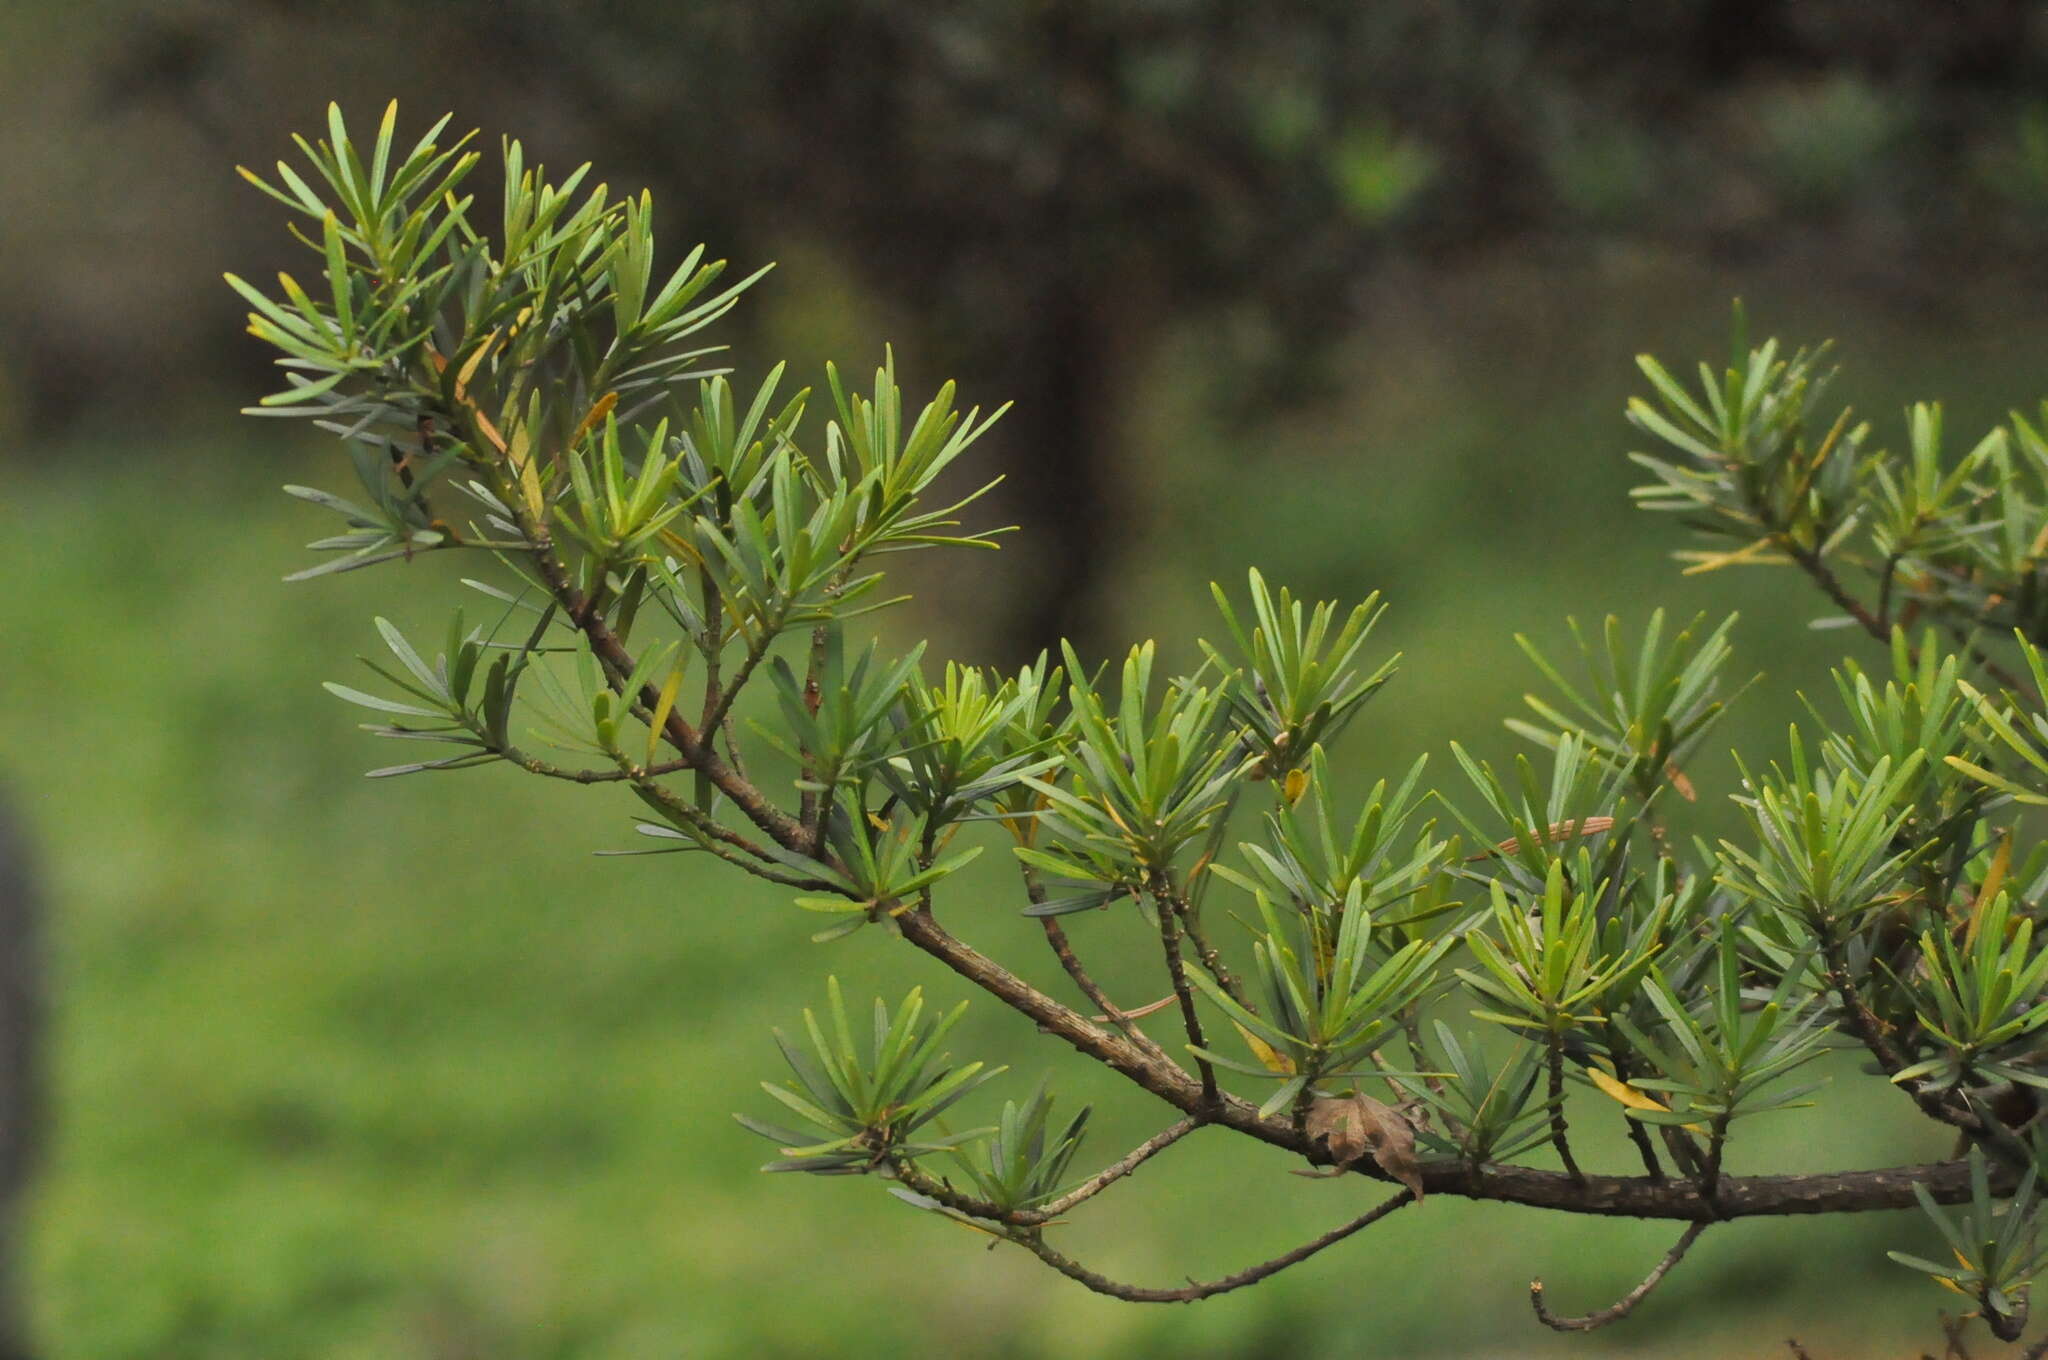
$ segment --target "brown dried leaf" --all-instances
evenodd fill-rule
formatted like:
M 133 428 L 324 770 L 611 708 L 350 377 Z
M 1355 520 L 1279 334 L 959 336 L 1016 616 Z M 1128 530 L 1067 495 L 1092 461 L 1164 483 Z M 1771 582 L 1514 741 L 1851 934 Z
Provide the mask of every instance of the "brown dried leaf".
M 1321 1141 L 1338 1167 L 1348 1167 L 1369 1153 L 1382 1170 L 1409 1189 L 1419 1205 L 1424 1195 L 1419 1164 L 1416 1157 L 1414 1128 L 1397 1110 L 1360 1092 L 1344 1097 L 1323 1097 L 1312 1102 L 1304 1124 L 1311 1141 Z
M 1676 765 L 1667 763 L 1665 770 L 1665 776 L 1675 790 L 1686 802 L 1697 802 L 1697 793 L 1695 787 L 1683 770 Z
M 1119 1015 L 1126 1020 L 1133 1020 L 1147 1017 L 1175 1004 L 1178 998 L 1175 994 L 1170 993 L 1164 998 L 1133 1009 L 1119 1011 Z M 1088 1018 L 1097 1023 L 1109 1023 L 1113 1018 L 1107 1014 L 1095 1014 Z
M 1614 818 L 1607 816 L 1589 816 L 1581 818 L 1553 823 L 1534 838 L 1539 843 L 1549 844 L 1566 843 L 1582 837 L 1588 837 L 1608 831 L 1615 825 Z M 1498 843 L 1494 847 L 1467 856 L 1467 863 L 1489 858 L 1497 854 L 1519 854 L 1525 847 L 1523 837 L 1514 837 Z
M 1323 1097 L 1313 1101 L 1306 1115 L 1305 1128 L 1311 1142 L 1321 1141 L 1337 1166 L 1348 1167 L 1367 1152 L 1363 1115 L 1351 1097 Z

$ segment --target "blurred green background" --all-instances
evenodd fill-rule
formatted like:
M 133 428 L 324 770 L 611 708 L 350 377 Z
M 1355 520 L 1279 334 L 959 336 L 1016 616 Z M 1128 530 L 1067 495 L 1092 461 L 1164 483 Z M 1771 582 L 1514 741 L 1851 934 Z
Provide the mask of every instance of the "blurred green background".
M 855 994 L 962 993 L 873 930 L 827 947 L 782 896 L 684 858 L 590 859 L 631 841 L 632 800 L 488 770 L 368 784 L 358 772 L 394 759 L 318 688 L 372 648 L 371 614 L 436 628 L 462 592 L 437 560 L 287 587 L 321 518 L 276 487 L 341 484 L 337 451 L 233 415 L 268 379 L 217 276 L 290 259 L 275 213 L 230 173 L 277 157 L 337 97 L 361 120 L 397 95 L 411 127 L 442 112 L 658 190 L 668 232 L 749 262 L 782 259 L 730 335 L 744 377 L 779 355 L 865 367 L 893 339 L 914 392 L 963 371 L 970 401 L 1025 401 L 989 454 L 1026 529 L 994 563 L 915 563 L 916 602 L 881 626 L 971 662 L 1015 658 L 1059 628 L 1105 654 L 1147 635 L 1183 662 L 1210 621 L 1206 585 L 1256 567 L 1314 597 L 1388 596 L 1379 642 L 1407 659 L 1340 753 L 1360 786 L 1426 752 L 1513 753 L 1501 724 L 1535 682 L 1511 635 L 1564 645 L 1564 618 L 1740 610 L 1739 666 L 1763 674 L 1714 743 L 1768 756 L 1846 646 L 1802 584 L 1770 571 L 1679 577 L 1677 526 L 1631 511 L 1623 406 L 1642 349 L 1681 363 L 1724 352 L 1729 299 L 1746 296 L 1758 331 L 1843 342 L 1840 394 L 1892 433 L 1907 400 L 1945 398 L 1953 431 L 1973 433 L 2048 390 L 2036 212 L 2048 196 L 2041 25 L 2027 6 L 1816 5 L 1402 6 L 1332 32 L 1328 7 L 1277 5 L 1253 35 L 1205 5 L 699 7 L 163 5 L 81 2 L 0 17 L 0 78 L 21 114 L 0 131 L 0 772 L 25 804 L 48 880 L 49 1114 L 19 1250 L 33 1355 L 80 1357 L 1241 1356 L 1760 1355 L 1797 1334 L 1816 1358 L 1919 1353 L 1944 1298 L 1882 1256 L 1922 1234 L 1908 1217 L 1741 1223 L 1713 1233 L 1635 1320 L 1594 1337 L 1555 1339 L 1528 1317 L 1525 1282 L 1541 1273 L 1561 1309 L 1605 1304 L 1668 1246 L 1667 1229 L 1437 1199 L 1255 1290 L 1171 1311 L 1105 1301 L 859 1182 L 756 1175 L 769 1148 L 731 1122 L 780 1066 L 767 1032 L 820 1000 L 830 970 Z M 1293 1178 L 1287 1158 L 1219 1136 L 1194 1138 L 1064 1230 L 1075 1252 L 1113 1274 L 1156 1283 L 1232 1271 L 1360 1211 L 1367 1185 Z M 812 170 L 899 96 L 916 110 L 995 107 L 986 86 L 917 64 L 932 50 L 1011 52 L 1016 83 L 1108 72 L 1113 116 L 1076 127 L 1027 102 L 988 125 L 1012 140 L 955 145 L 918 120 L 886 125 L 900 202 Z M 1847 1068 L 1822 1109 L 1770 1119 L 1730 1151 L 1738 1172 L 1872 1166 L 1945 1154 L 1898 1098 Z M 1011 1065 L 1009 1095 L 1052 1068 L 1064 1099 L 1098 1102 L 1091 1161 L 1164 1119 L 982 1004 L 954 1048 Z M 985 951 L 1040 967 L 994 854 L 956 894 L 955 927 Z M 1175 138 L 1286 187 L 1269 223 L 1200 235 L 1242 207 L 1158 150 Z M 1726 756 L 1699 762 L 1699 831 L 1728 828 Z M 1112 959 L 1125 922 L 1081 919 L 1082 949 Z M 1361 94 L 1372 71 L 1411 64 L 1429 74 Z M 831 99 L 787 82 L 831 68 Z M 1235 41 L 1252 75 L 1215 61 Z

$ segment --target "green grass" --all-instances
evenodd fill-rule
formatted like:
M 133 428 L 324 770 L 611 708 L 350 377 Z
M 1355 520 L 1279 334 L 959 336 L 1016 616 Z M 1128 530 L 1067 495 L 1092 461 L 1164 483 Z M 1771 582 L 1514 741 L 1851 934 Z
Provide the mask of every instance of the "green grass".
M 1758 1354 L 1794 1331 L 1823 1355 L 1903 1352 L 1942 1300 L 1881 1256 L 1920 1232 L 1908 1219 L 1737 1225 L 1711 1233 L 1657 1300 L 1610 1338 L 1557 1342 L 1528 1318 L 1522 1289 L 1541 1272 L 1559 1308 L 1597 1307 L 1664 1249 L 1670 1230 L 1434 1200 L 1266 1286 L 1184 1310 L 1112 1304 L 889 1198 L 873 1183 L 755 1175 L 769 1149 L 730 1121 L 779 1066 L 766 1031 L 819 1000 L 828 968 L 857 996 L 921 983 L 947 1003 L 962 993 L 874 930 L 829 947 L 807 943 L 818 923 L 772 892 L 683 858 L 592 860 L 587 851 L 630 843 L 631 800 L 492 770 L 369 783 L 356 772 L 397 758 L 318 689 L 373 646 L 372 613 L 433 629 L 459 592 L 439 562 L 286 587 L 317 518 L 266 488 L 328 473 L 245 458 L 225 464 L 256 489 L 220 490 L 198 457 L 65 451 L 63 469 L 11 486 L 0 601 L 0 748 L 45 843 L 54 906 L 54 1115 L 28 1270 L 36 1324 L 53 1360 L 641 1357 L 817 1354 L 1051 1356 Z M 1665 527 L 1629 514 L 1612 390 L 1512 384 L 1480 401 L 1484 362 L 1437 376 L 1444 421 L 1385 425 L 1362 403 L 1290 429 L 1233 464 L 1256 494 L 1219 492 L 1234 451 L 1165 439 L 1200 423 L 1170 408 L 1136 435 L 1158 525 L 1206 523 L 1201 534 L 1150 533 L 1127 544 L 1126 609 L 1186 657 L 1211 574 L 1235 583 L 1251 563 L 1317 591 L 1393 590 L 1385 641 L 1410 659 L 1347 750 L 1363 780 L 1459 733 L 1494 757 L 1513 749 L 1497 725 L 1532 679 L 1509 639 L 1517 627 L 1557 641 L 1563 614 L 1643 616 L 1648 591 L 1682 609 L 1746 607 L 1741 657 L 1772 664 L 1722 742 L 1775 751 L 1797 687 L 1824 694 L 1824 660 L 1854 640 L 1802 631 L 1814 605 L 1784 578 L 1674 580 Z M 1372 1186 L 1294 1178 L 1287 1158 L 1216 1135 L 1195 1139 L 1063 1232 L 1072 1250 L 1113 1273 L 1155 1283 L 1233 1270 L 1360 1211 Z M 1774 1117 L 1734 1147 L 1735 1170 L 1877 1164 L 1942 1153 L 1942 1139 L 1907 1124 L 1894 1095 L 1847 1071 L 1826 1112 Z M 1050 1064 L 1066 1097 L 1101 1106 L 1089 1160 L 1111 1156 L 1164 1119 L 980 1002 L 955 1049 L 1015 1065 L 1000 1089 L 1019 1094 Z M 955 897 L 957 929 L 1045 974 L 992 854 Z M 1114 965 L 1135 923 L 1110 913 L 1074 927 L 1122 996 L 1149 985 Z M 1594 1159 L 1625 1152 L 1611 1109 L 1582 1098 Z M 897 623 L 959 641 L 972 627 L 933 612 Z M 1726 825 L 1711 785 L 1726 763 L 1708 762 L 1701 825 Z M 1516 429 L 1527 466 L 1487 445 Z

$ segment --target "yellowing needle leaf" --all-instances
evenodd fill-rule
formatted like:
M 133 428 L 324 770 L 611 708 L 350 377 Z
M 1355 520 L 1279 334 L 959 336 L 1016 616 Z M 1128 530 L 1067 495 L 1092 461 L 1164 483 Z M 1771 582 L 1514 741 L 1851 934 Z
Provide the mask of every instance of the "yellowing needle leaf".
M 647 764 L 653 765 L 659 750 L 659 744 L 669 715 L 672 710 L 683 678 L 681 667 L 670 671 L 661 691 L 649 725 Z
M 1668 1111 L 1668 1107 L 1630 1085 L 1596 1067 L 1588 1067 L 1587 1075 L 1596 1087 L 1626 1107 L 1643 1110 Z
M 1974 946 L 1984 910 L 1996 899 L 2009 873 L 2013 846 L 2013 830 L 2008 828 L 1992 858 L 1983 881 L 1972 905 L 1965 938 L 1966 946 Z
M 1295 1071 L 1293 1062 L 1243 1026 L 1232 1022 L 1251 1051 L 1267 1069 L 1278 1074 L 1293 1075 Z
M 618 393 L 613 391 L 606 393 L 595 401 L 580 423 L 568 442 L 570 447 L 574 447 L 591 431 L 603 425 L 606 418 L 617 405 Z

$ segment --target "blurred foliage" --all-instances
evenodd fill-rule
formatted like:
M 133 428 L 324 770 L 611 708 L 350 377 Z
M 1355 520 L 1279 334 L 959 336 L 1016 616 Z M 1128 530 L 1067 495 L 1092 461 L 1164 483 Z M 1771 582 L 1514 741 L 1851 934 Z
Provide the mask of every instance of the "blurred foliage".
M 214 343 L 232 314 L 203 284 L 216 271 L 278 261 L 267 215 L 251 212 L 216 167 L 266 157 L 265 129 L 305 124 L 329 92 L 361 107 L 427 91 L 470 123 L 527 128 L 539 153 L 595 148 L 601 174 L 652 182 L 696 238 L 726 242 L 744 264 L 794 255 L 826 266 L 795 281 L 806 292 L 845 274 L 896 317 L 894 337 L 937 369 L 1021 403 L 991 444 L 1013 476 L 1000 509 L 1061 547 L 1028 605 L 1007 562 L 990 568 L 1019 612 L 1002 620 L 1009 661 L 1107 625 L 1083 597 L 1112 559 L 1127 392 L 1163 342 L 1192 323 L 1232 342 L 1234 421 L 1331 382 L 1330 343 L 1373 306 L 1367 273 L 1399 261 L 1446 267 L 1502 251 L 1597 256 L 1615 246 L 1794 261 L 1911 304 L 1988 267 L 2024 278 L 2040 238 L 2039 80 L 2048 61 L 2048 31 L 2029 7 L 1991 0 L 1948 3 L 1932 21 L 1918 0 L 1639 0 L 1233 5 L 1215 1 L 781 0 L 749 6 L 465 0 L 425 7 L 378 0 L 337 10 L 296 0 L 181 0 L 140 13 L 116 0 L 15 9 L 0 69 L 44 119 L 0 136 L 0 172 L 22 188 L 0 221 L 0 408 L 39 431 L 91 425 L 153 399 L 115 376 L 142 370 L 200 402 L 199 383 L 246 371 L 251 354 Z M 137 310 L 174 321 L 137 329 Z

